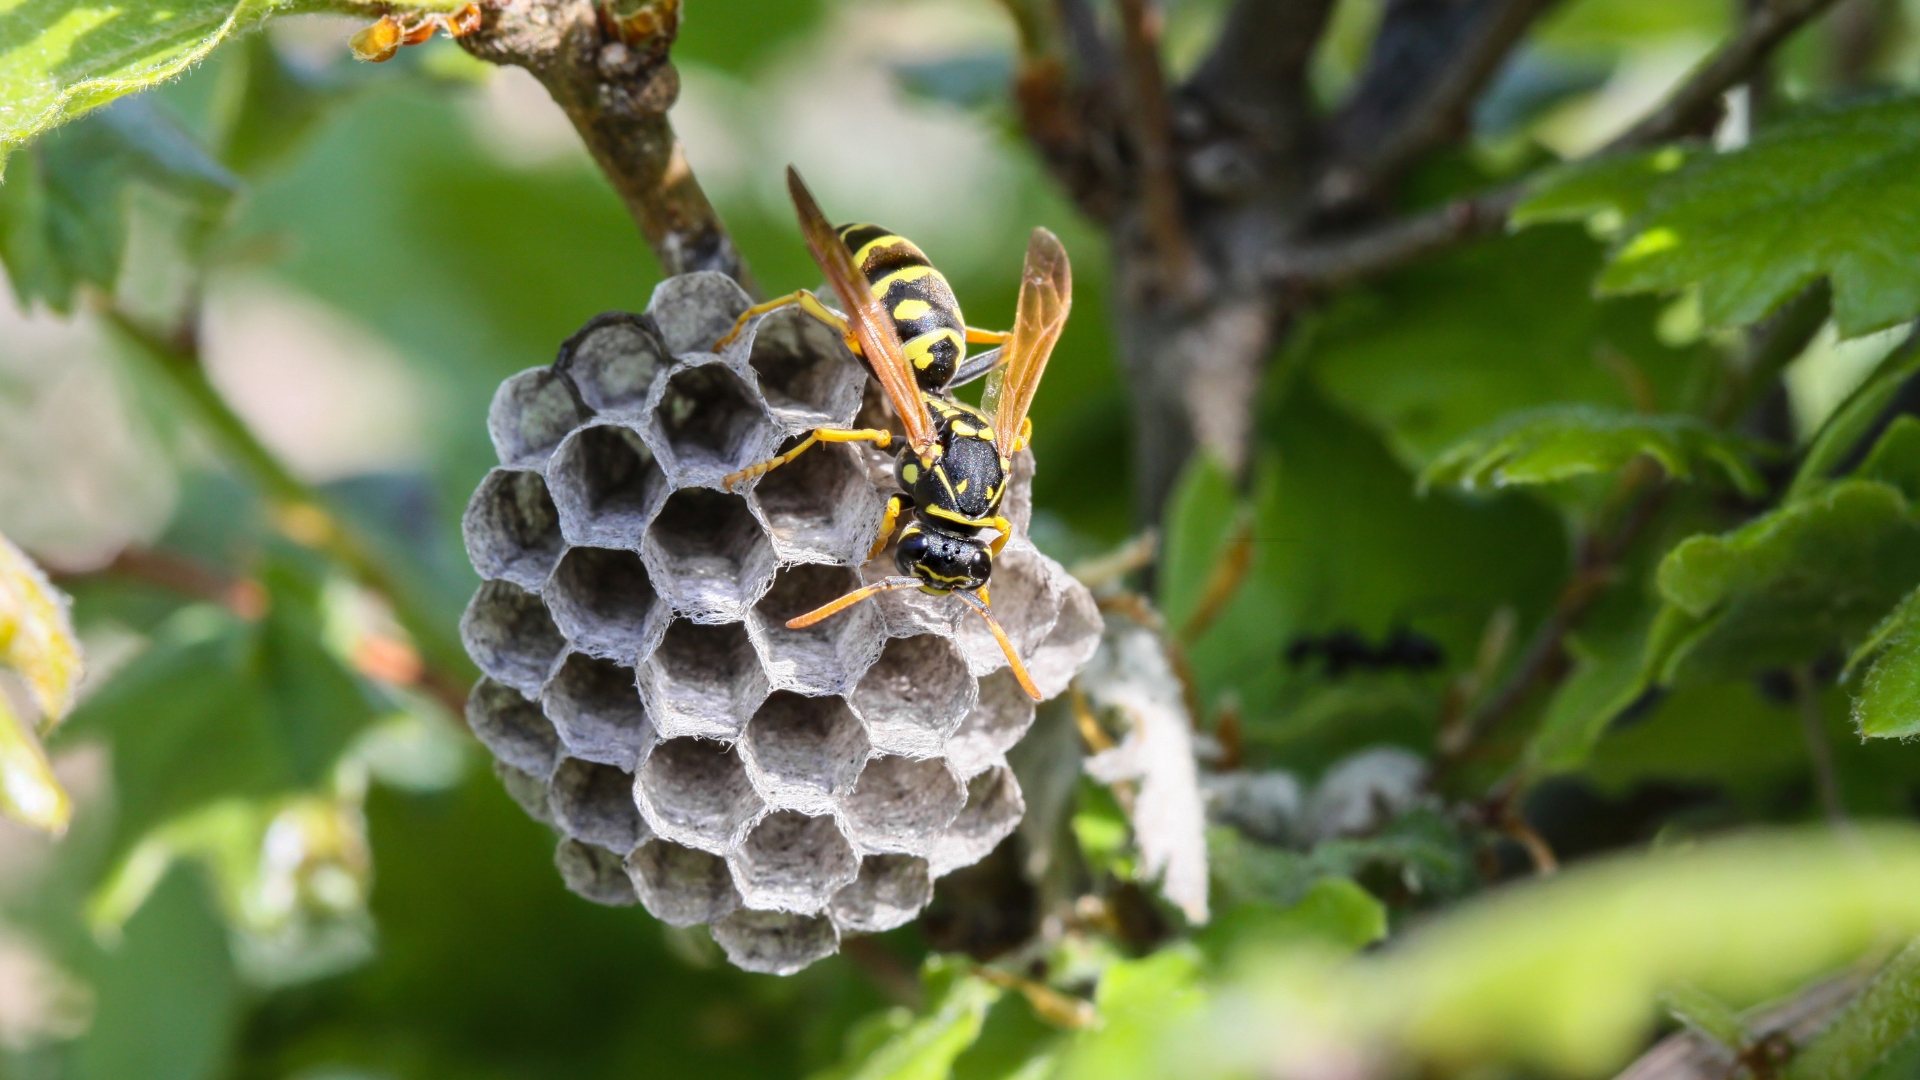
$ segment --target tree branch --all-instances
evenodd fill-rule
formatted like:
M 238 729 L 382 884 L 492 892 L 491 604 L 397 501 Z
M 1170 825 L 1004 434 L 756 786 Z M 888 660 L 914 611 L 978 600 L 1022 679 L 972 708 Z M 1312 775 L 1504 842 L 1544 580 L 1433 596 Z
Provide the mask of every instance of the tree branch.
M 728 274 L 751 293 L 758 291 L 739 252 L 693 174 L 666 114 L 679 93 L 679 78 L 667 55 L 679 29 L 679 0 L 595 4 L 588 0 L 498 0 L 487 7 L 481 29 L 459 40 L 470 53 L 489 62 L 522 66 L 536 77 L 565 112 L 631 214 L 667 275 L 710 269 Z
M 1140 205 L 1147 239 L 1153 251 L 1158 289 L 1177 294 L 1189 286 L 1194 257 L 1186 230 L 1178 172 L 1173 155 L 1171 117 L 1164 74 L 1159 57 L 1159 34 L 1146 0 L 1118 0 L 1123 35 L 1128 107 L 1124 115 L 1138 161 L 1136 170 L 1140 188 Z
M 1212 194 L 1231 195 L 1252 187 L 1255 179 L 1279 170 L 1297 170 L 1309 147 L 1317 123 L 1306 75 L 1333 6 L 1333 0 L 1237 0 L 1226 16 L 1213 49 L 1179 91 L 1183 107 L 1203 110 L 1205 115 L 1188 121 L 1183 108 L 1177 126 L 1190 145 L 1186 163 L 1191 180 Z M 1222 160 L 1226 148 L 1232 149 L 1231 160 Z

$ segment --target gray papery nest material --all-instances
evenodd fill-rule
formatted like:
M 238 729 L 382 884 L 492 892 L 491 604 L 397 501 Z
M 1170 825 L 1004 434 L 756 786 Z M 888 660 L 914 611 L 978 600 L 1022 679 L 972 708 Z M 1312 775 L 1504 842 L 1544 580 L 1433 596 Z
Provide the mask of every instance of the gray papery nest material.
M 862 406 L 867 373 L 834 333 L 793 307 L 764 314 L 721 353 L 706 352 L 750 303 L 730 278 L 702 271 L 663 281 L 644 315 L 599 315 L 563 345 L 556 363 L 511 376 L 496 393 L 488 423 L 500 463 L 481 483 L 464 515 L 465 544 L 483 582 L 461 620 L 464 645 L 486 675 L 469 698 L 468 719 L 514 799 L 563 835 L 555 859 L 569 889 L 601 904 L 639 904 L 673 926 L 707 924 L 731 961 L 746 970 L 788 974 L 836 951 L 842 934 L 884 931 L 914 919 L 940 876 L 980 860 L 1014 829 L 1024 811 L 1021 791 L 1004 757 L 1035 716 L 985 625 L 955 597 L 890 592 L 801 631 L 784 622 L 891 570 L 890 553 L 866 564 L 891 484 L 890 458 L 861 445 L 824 445 L 730 493 L 720 480 L 816 426 L 850 426 Z M 1033 461 L 1022 452 L 1005 507 L 1016 533 L 995 565 L 991 602 L 1044 695 L 1057 695 L 1097 647 L 1102 620 L 1088 591 L 1026 540 Z

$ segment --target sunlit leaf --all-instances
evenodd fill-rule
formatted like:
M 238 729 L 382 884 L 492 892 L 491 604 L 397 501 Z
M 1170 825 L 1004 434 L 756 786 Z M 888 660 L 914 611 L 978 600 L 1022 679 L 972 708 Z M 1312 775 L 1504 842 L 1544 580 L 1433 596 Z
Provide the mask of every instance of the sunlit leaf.
M 1853 706 L 1853 718 L 1861 736 L 1904 739 L 1920 732 L 1920 589 L 1910 594 L 1881 621 L 1852 655 L 1848 666 L 1850 671 L 1864 666 L 1866 672 Z
M 68 615 L 68 599 L 53 587 L 35 564 L 5 537 L 0 535 L 0 667 L 11 668 L 22 676 L 41 712 L 43 728 L 50 728 L 63 718 L 70 707 L 81 672 L 81 652 Z
M 1874 429 L 1888 406 L 1911 375 L 1920 368 L 1920 349 L 1904 348 L 1895 350 L 1882 360 L 1873 374 L 1851 393 L 1822 425 L 1810 443 L 1788 491 L 1789 499 L 1805 494 L 1827 479 L 1851 459 L 1859 445 Z
M 938 957 L 930 959 L 927 980 L 936 1000 L 924 1016 L 910 1019 L 897 1013 L 883 1015 L 871 1021 L 870 1038 L 854 1040 L 853 1059 L 840 1067 L 818 1076 L 815 1080 L 942 1080 L 949 1076 L 954 1060 L 978 1038 L 989 1009 L 1000 999 L 1003 990 L 984 979 L 955 969 L 955 964 Z
M 1439 455 L 1421 476 L 1422 487 L 1447 483 L 1467 490 L 1553 483 L 1584 475 L 1612 473 L 1643 455 L 1655 460 L 1673 480 L 1690 480 L 1708 467 L 1720 472 L 1744 494 L 1759 495 L 1765 484 L 1748 460 L 1754 449 L 1741 440 L 1716 431 L 1695 418 L 1682 415 L 1651 416 L 1579 405 L 1523 410 L 1469 436 Z
M 1699 287 L 1703 317 L 1712 326 L 1742 325 L 1761 318 L 1818 277 L 1832 282 L 1834 318 L 1844 336 L 1852 336 L 1893 324 L 1920 311 L 1920 275 L 1915 253 L 1920 221 L 1920 102 L 1904 98 L 1800 116 L 1762 130 L 1745 148 L 1722 154 L 1696 156 L 1658 182 L 1650 192 L 1629 197 L 1621 209 L 1632 210 L 1632 199 L 1643 198 L 1646 206 L 1627 226 L 1599 285 L 1612 293 Z
M 1856 1080 L 1920 1030 L 1920 943 L 1911 942 L 1882 968 L 1868 988 L 1792 1060 L 1786 1074 L 1789 1080 Z
M 1679 146 L 1668 146 L 1648 151 L 1611 155 L 1550 170 L 1532 182 L 1530 193 L 1513 210 L 1509 220 L 1518 228 L 1553 222 L 1585 222 L 1592 233 L 1602 236 L 1615 236 L 1628 222 L 1644 211 L 1656 184 L 1686 164 L 1690 150 Z

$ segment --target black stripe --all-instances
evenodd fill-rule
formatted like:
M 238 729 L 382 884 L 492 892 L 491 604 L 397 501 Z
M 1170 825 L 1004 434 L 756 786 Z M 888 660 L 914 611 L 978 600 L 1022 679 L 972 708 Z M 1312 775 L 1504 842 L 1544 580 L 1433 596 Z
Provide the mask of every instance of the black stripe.
M 882 236 L 893 235 L 890 230 L 868 223 L 853 223 L 840 226 L 837 231 L 851 252 L 856 254 L 868 243 Z

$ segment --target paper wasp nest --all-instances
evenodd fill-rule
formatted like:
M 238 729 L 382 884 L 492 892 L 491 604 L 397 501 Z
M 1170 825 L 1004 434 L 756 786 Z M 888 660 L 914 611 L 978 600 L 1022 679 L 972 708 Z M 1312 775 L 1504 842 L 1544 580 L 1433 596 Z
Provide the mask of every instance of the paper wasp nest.
M 1022 817 L 1022 793 L 1003 755 L 1029 728 L 1035 711 L 982 622 L 956 598 L 891 592 L 800 632 L 783 623 L 893 569 L 890 552 L 862 571 L 892 485 L 891 457 L 862 445 L 822 445 L 730 494 L 720 480 L 818 425 L 849 426 L 862 406 L 867 374 L 834 333 L 793 307 L 762 315 L 721 354 L 706 351 L 750 303 L 730 278 L 699 272 L 663 281 L 644 315 L 599 315 L 563 345 L 556 363 L 510 377 L 495 395 L 488 426 L 500 461 L 478 488 L 464 516 L 465 544 L 483 582 L 462 619 L 463 642 L 486 676 L 471 694 L 468 719 L 516 801 L 563 834 L 555 859 L 569 888 L 598 903 L 635 903 L 672 925 L 704 924 L 738 967 L 787 974 L 836 951 L 841 934 L 883 931 L 910 921 L 929 899 L 934 879 L 983 858 Z M 1032 460 L 1022 453 L 1005 509 L 1017 532 L 995 565 L 991 602 L 1044 694 L 1059 694 L 1097 645 L 1101 620 L 1088 592 L 1026 540 Z

